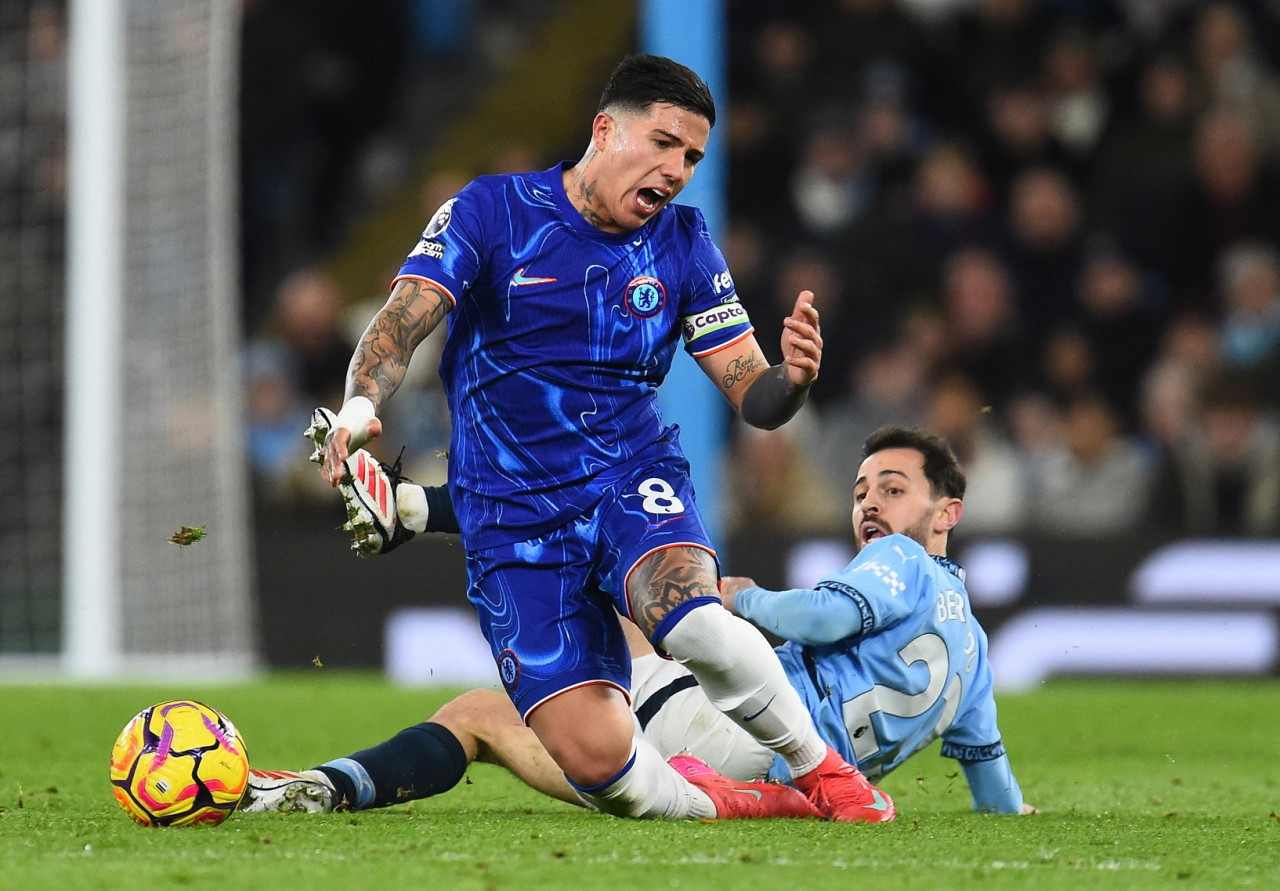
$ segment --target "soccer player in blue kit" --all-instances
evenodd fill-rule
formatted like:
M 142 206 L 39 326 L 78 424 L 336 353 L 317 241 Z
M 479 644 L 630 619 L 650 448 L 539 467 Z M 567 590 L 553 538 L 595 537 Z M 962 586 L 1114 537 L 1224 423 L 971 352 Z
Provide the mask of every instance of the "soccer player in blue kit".
M 716 111 L 709 89 L 693 71 L 661 56 L 629 56 L 616 67 L 605 87 L 583 158 L 536 173 L 478 177 L 440 208 L 401 268 L 387 302 L 366 328 L 348 371 L 345 402 L 323 447 L 323 477 L 337 487 L 373 472 L 349 461 L 362 443 L 382 432 L 376 413 L 401 383 L 415 347 L 448 317 L 440 370 L 450 410 L 449 492 L 465 548 L 470 598 L 515 708 L 584 802 L 619 816 L 683 818 L 820 815 L 843 821 L 880 822 L 894 819 L 893 803 L 822 739 L 765 637 L 719 602 L 716 554 L 698 514 L 676 428 L 663 424 L 655 396 L 680 342 L 748 424 L 776 428 L 798 412 L 819 369 L 822 341 L 812 293 L 802 291 L 785 323 L 780 365 L 765 361 L 722 256 L 697 209 L 672 204 L 703 156 Z M 676 769 L 635 732 L 629 702 L 631 660 L 617 612 L 629 617 L 652 643 L 691 671 L 710 701 L 785 762 L 797 788 L 773 784 L 747 793 L 711 770 Z
M 941 735 L 943 755 L 959 760 L 977 811 L 1006 814 L 1035 813 L 1023 799 L 999 733 L 985 633 L 970 612 L 962 568 L 946 557 L 949 533 L 961 519 L 966 480 L 947 443 L 916 430 L 887 426 L 868 437 L 855 484 L 852 523 L 859 554 L 846 568 L 826 574 L 812 589 L 769 591 L 744 578 L 724 578 L 722 599 L 736 611 L 788 641 L 777 649 L 791 685 L 799 692 L 825 740 L 873 779 L 890 772 Z M 444 792 L 459 781 L 473 759 L 501 765 L 537 790 L 575 804 L 576 796 L 505 698 L 492 690 L 474 690 L 446 704 L 423 725 L 453 744 L 431 763 L 413 765 L 403 760 L 395 740 L 350 757 L 371 764 L 377 780 L 365 790 L 336 788 L 334 769 L 301 773 L 255 772 L 245 810 L 328 810 L 344 799 L 353 807 L 384 805 Z M 641 736 L 668 758 L 688 753 L 722 773 L 741 780 L 788 778 L 784 762 L 717 710 L 685 666 L 660 658 L 634 628 L 628 628 L 633 657 L 633 708 Z M 448 510 L 432 510 L 427 531 L 457 531 Z M 446 508 L 448 495 L 435 488 L 429 491 Z

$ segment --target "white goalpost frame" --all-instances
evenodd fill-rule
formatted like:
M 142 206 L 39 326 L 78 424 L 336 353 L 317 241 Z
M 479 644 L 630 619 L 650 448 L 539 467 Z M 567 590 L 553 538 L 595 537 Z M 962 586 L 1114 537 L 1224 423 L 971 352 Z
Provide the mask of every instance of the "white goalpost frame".
M 120 525 L 116 510 L 121 433 L 119 423 L 124 246 L 124 0 L 71 0 L 68 13 L 68 165 L 66 331 L 66 385 L 63 542 L 63 668 L 68 675 L 84 680 L 109 676 L 119 670 L 121 653 L 119 548 L 115 545 Z
M 255 673 L 249 493 L 240 389 L 236 243 L 235 68 L 239 20 L 235 0 L 187 0 L 188 19 L 181 4 L 149 6 L 136 0 L 70 0 L 68 8 L 67 177 L 61 651 L 49 660 L 28 660 L 27 667 L 77 682 L 189 677 L 237 680 Z M 210 524 L 209 538 L 188 555 L 164 540 L 178 523 Z M 169 143 L 154 128 L 187 127 L 178 134 L 204 143 L 193 155 L 190 141 Z M 151 478 L 151 489 L 126 488 L 125 479 Z M 192 336 L 208 353 L 191 354 Z M 198 155 L 199 170 L 182 170 Z

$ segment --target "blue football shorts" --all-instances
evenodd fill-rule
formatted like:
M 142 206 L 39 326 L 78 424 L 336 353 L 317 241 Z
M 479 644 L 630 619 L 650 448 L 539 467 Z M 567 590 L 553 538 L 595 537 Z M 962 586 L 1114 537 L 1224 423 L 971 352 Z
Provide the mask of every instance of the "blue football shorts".
M 628 573 L 646 555 L 666 547 L 690 545 L 716 555 L 696 506 L 686 461 L 673 457 L 642 465 L 638 471 L 604 490 L 593 508 L 558 529 L 534 539 L 467 552 L 468 597 L 478 612 L 481 629 L 490 645 L 502 682 L 523 719 L 540 703 L 565 690 L 590 683 L 610 683 L 629 696 L 631 659 L 616 613 L 629 614 L 625 586 Z

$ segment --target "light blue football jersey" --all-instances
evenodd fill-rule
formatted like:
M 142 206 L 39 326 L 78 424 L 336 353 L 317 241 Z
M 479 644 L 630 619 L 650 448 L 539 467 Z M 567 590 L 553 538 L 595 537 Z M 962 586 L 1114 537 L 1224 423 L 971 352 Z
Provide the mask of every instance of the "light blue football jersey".
M 528 540 L 564 524 L 597 502 L 601 489 L 627 474 L 635 461 L 679 453 L 676 429 L 663 423 L 655 394 L 680 344 L 696 358 L 748 337 L 752 330 L 721 253 L 698 210 L 677 204 L 665 207 L 641 228 L 626 234 L 607 234 L 586 221 L 566 197 L 561 175 L 567 161 L 542 172 L 478 177 L 438 210 L 396 277 L 429 279 L 454 299 L 440 366 L 451 414 L 450 491 L 465 544 L 473 548 Z
M 943 754 L 967 762 L 993 761 L 1006 755 L 998 729 L 986 635 L 971 613 L 962 570 L 954 561 L 931 555 L 915 540 L 897 533 L 868 543 L 845 569 L 823 577 L 814 591 L 771 592 L 758 588 L 745 589 L 735 597 L 735 611 L 789 640 L 776 649 L 793 686 L 799 691 L 822 736 L 872 780 L 890 771 L 941 735 L 944 741 Z M 821 609 L 824 600 L 836 608 Z

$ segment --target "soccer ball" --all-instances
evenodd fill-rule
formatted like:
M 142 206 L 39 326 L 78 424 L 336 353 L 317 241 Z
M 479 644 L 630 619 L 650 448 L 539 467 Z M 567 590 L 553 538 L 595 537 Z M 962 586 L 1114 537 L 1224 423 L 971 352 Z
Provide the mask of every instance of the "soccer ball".
M 235 809 L 248 787 L 249 764 L 243 740 L 234 725 L 216 709 L 194 700 L 176 700 L 159 703 L 141 711 L 124 727 L 111 752 L 110 778 L 117 801 L 130 817 L 143 826 L 171 826 L 220 823 Z

